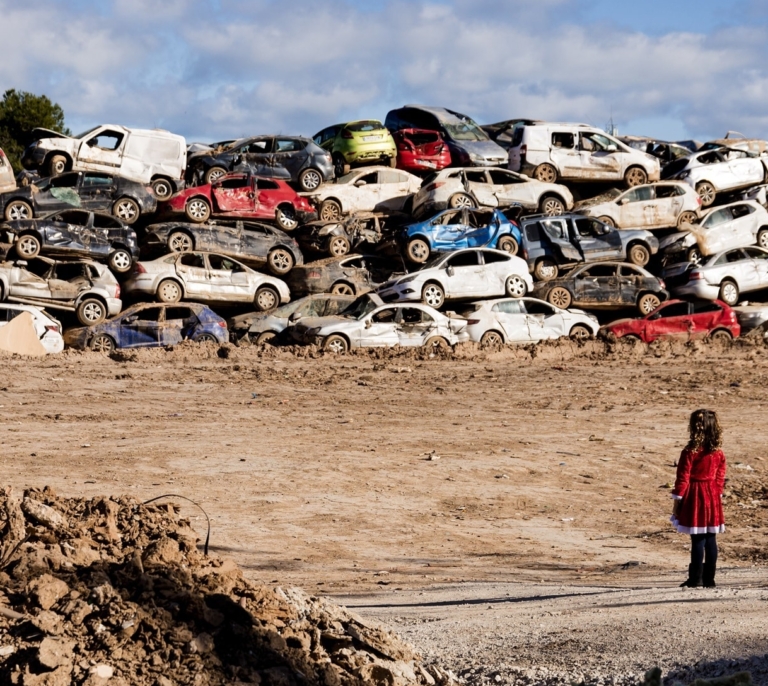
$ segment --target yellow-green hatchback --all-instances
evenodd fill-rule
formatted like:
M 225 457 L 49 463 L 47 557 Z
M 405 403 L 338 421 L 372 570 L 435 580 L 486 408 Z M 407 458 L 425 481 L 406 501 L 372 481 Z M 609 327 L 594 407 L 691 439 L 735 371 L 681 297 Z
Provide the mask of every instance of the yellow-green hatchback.
M 395 167 L 397 151 L 393 137 L 383 124 L 376 120 L 361 120 L 327 127 L 313 136 L 314 143 L 331 153 L 337 178 L 348 173 L 352 165 L 383 164 Z

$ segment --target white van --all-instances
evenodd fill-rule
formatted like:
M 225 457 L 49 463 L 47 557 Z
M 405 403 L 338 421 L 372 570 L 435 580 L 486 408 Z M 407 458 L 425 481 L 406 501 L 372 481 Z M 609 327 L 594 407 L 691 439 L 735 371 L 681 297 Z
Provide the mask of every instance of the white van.
M 101 125 L 73 137 L 45 129 L 36 129 L 32 134 L 37 138 L 24 152 L 22 163 L 26 169 L 36 169 L 49 176 L 54 176 L 70 170 L 77 171 L 100 171 L 119 175 L 130 180 L 151 185 L 157 198 L 164 201 L 183 186 L 187 151 L 184 137 L 162 130 L 131 129 L 114 125 Z
M 598 181 L 623 181 L 630 187 L 660 180 L 660 164 L 658 159 L 644 152 L 631 148 L 602 130 L 583 124 L 553 123 L 537 123 L 516 125 L 513 134 L 509 154 L 509 169 L 531 175 L 539 181 L 554 183 L 561 181 L 581 182 Z
M 15 190 L 17 186 L 11 165 L 2 149 L 0 149 L 0 193 Z

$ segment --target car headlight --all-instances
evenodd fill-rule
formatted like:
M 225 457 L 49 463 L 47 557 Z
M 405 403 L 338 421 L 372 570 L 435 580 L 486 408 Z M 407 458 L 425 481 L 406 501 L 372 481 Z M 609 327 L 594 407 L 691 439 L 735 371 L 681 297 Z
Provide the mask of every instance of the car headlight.
M 690 171 L 683 171 L 678 175 L 678 179 L 685 179 L 689 177 L 690 175 Z
M 484 162 L 486 161 L 484 156 L 473 153 L 469 153 L 469 157 L 472 162 L 479 163 Z
M 316 327 L 309 329 L 306 331 L 306 335 L 311 336 L 315 336 L 320 332 L 321 328 L 322 327 Z
M 412 275 L 401 279 L 397 282 L 397 285 L 405 284 L 414 281 L 417 277 L 416 275 Z

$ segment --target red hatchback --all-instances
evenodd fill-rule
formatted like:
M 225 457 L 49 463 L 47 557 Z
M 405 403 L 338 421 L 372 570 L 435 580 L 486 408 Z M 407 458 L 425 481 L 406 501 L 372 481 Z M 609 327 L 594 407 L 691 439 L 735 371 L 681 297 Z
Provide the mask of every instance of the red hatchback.
M 687 340 L 706 337 L 719 340 L 729 340 L 740 335 L 740 327 L 735 312 L 725 303 L 719 300 L 692 302 L 671 299 L 643 318 L 618 320 L 603 327 L 604 333 L 612 333 L 617 337 L 633 337 L 649 343 L 659 338 L 673 338 Z
M 420 129 L 403 129 L 392 133 L 397 149 L 397 167 L 417 175 L 437 171 L 449 166 L 451 162 L 451 155 L 448 147 L 444 141 L 440 132 Z
M 192 222 L 203 223 L 213 216 L 261 219 L 275 221 L 282 230 L 290 230 L 296 228 L 299 224 L 317 219 L 316 211 L 305 198 L 299 195 L 283 180 L 259 177 L 248 173 L 229 173 L 211 184 L 193 187 L 177 193 L 161 206 L 160 214 L 184 214 Z

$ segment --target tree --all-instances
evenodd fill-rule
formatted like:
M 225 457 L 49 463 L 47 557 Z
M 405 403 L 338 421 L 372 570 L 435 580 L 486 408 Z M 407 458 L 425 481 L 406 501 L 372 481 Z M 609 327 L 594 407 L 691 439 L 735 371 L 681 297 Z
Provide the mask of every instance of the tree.
M 28 92 L 10 89 L 6 90 L 0 103 L 0 145 L 15 170 L 21 170 L 21 159 L 24 149 L 33 141 L 32 132 L 35 128 L 47 128 L 71 136 L 71 131 L 65 127 L 63 110 L 58 104 L 54 103 L 45 95 L 38 96 Z

